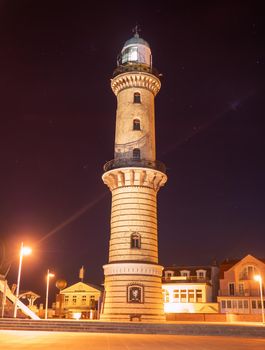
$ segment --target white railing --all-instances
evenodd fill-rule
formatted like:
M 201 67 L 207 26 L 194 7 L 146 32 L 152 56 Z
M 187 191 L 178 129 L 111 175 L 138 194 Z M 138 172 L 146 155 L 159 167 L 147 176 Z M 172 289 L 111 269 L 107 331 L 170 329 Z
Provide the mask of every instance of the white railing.
M 39 320 L 40 318 L 31 310 L 13 294 L 8 286 L 5 281 L 1 280 L 0 281 L 0 292 L 5 293 L 6 297 L 14 304 L 17 303 L 17 307 L 26 315 L 30 317 L 31 319 L 35 320 Z

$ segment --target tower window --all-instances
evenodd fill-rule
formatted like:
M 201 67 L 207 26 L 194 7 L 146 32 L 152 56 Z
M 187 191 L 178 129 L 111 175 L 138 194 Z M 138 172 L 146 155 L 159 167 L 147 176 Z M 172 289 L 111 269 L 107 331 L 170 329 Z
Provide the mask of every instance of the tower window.
M 140 249 L 141 247 L 141 237 L 139 233 L 135 232 L 133 234 L 132 232 L 131 239 L 131 248 L 136 248 Z
M 133 122 L 133 130 L 141 130 L 140 127 L 140 120 L 138 119 L 134 119 Z
M 140 93 L 136 92 L 135 94 L 134 92 L 134 103 L 141 103 L 141 97 Z
M 136 160 L 140 160 L 140 149 L 139 148 L 135 148 L 134 150 L 133 148 L 133 159 Z

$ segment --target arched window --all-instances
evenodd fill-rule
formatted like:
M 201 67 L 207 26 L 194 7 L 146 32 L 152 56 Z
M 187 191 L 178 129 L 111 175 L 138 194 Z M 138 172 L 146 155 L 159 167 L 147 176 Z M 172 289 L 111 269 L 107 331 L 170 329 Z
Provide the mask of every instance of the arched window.
M 139 233 L 135 232 L 131 234 L 131 248 L 135 248 L 140 249 L 141 247 L 141 237 Z
M 141 103 L 141 97 L 140 93 L 136 92 L 135 94 L 134 92 L 134 103 Z
M 138 119 L 134 119 L 133 122 L 133 130 L 140 130 L 140 120 Z
M 135 148 L 134 150 L 133 148 L 133 159 L 136 160 L 140 160 L 140 149 L 139 148 Z

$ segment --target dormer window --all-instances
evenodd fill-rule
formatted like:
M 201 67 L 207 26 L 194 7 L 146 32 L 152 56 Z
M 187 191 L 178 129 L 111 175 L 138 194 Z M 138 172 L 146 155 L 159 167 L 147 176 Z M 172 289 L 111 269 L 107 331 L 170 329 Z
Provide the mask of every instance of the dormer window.
M 133 122 L 133 130 L 141 130 L 140 127 L 140 120 L 138 119 L 134 119 Z
M 206 277 L 206 270 L 197 270 L 196 272 L 198 280 L 199 279 L 205 279 Z
M 166 272 L 165 270 L 165 279 L 172 279 L 170 278 L 174 275 L 174 271 L 167 270 Z
M 134 98 L 133 103 L 141 103 L 141 97 L 140 93 L 136 92 L 135 94 L 134 92 Z
M 181 276 L 189 277 L 190 275 L 190 271 L 188 270 L 181 270 L 180 272 Z

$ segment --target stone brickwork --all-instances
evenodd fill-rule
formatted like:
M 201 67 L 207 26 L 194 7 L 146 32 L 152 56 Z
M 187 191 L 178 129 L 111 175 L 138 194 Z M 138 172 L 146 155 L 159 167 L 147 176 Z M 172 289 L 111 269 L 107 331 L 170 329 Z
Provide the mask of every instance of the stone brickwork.
M 158 79 L 149 74 L 138 73 L 136 76 L 145 76 L 143 82 L 140 80 L 136 80 L 134 84 L 123 84 L 120 80 L 120 75 L 112 80 L 112 88 L 114 92 L 118 94 L 117 97 L 116 128 L 115 133 L 115 155 L 128 157 L 133 149 L 134 148 L 141 148 L 141 158 L 151 160 L 155 160 L 156 156 L 155 138 L 154 101 L 155 96 L 160 87 L 160 83 Z M 139 130 L 133 130 L 133 120 L 138 119 L 140 123 L 140 127 Z M 140 93 L 141 103 L 134 103 L 134 93 Z M 126 77 L 133 78 L 136 74 L 128 73 L 123 75 L 122 82 Z
M 161 301 L 161 282 L 162 266 L 157 265 L 134 263 L 125 263 L 117 264 L 109 264 L 104 266 L 105 280 L 106 289 L 105 294 L 104 312 L 102 320 L 107 319 L 111 316 L 111 320 L 125 320 L 129 321 L 133 316 L 138 317 L 137 321 L 159 321 L 164 320 L 163 309 L 163 305 Z M 128 287 L 129 287 L 135 284 L 143 287 L 143 301 L 139 303 L 128 302 Z
M 117 98 L 115 145 L 114 159 L 105 165 L 105 172 L 102 177 L 103 181 L 109 188 L 112 194 L 111 223 L 111 229 L 109 245 L 109 263 L 104 266 L 105 284 L 104 282 L 105 291 L 100 319 L 105 321 L 127 321 L 160 322 L 165 320 L 163 305 L 161 277 L 163 267 L 158 264 L 157 217 L 157 193 L 167 180 L 163 167 L 156 159 L 154 99 L 161 86 L 159 78 L 146 70 L 141 63 L 134 62 L 134 65 L 126 64 L 119 66 L 121 73 L 115 76 L 111 81 L 111 87 Z M 141 39 L 137 36 L 129 40 L 128 46 L 124 46 L 123 51 L 127 56 L 123 57 L 122 62 L 129 57 L 135 58 L 137 43 Z M 150 50 L 148 45 L 145 54 L 150 56 Z M 131 45 L 133 47 L 131 56 L 130 49 Z M 141 46 L 141 52 L 145 49 Z M 132 71 L 134 66 L 136 71 Z
M 137 168 L 123 168 L 113 170 L 108 172 L 103 175 L 103 180 L 109 187 L 112 191 L 111 231 L 110 247 L 109 254 L 109 262 L 124 261 L 132 260 L 137 261 L 142 261 L 154 263 L 158 263 L 157 230 L 157 190 L 166 182 L 166 176 L 162 173 L 151 169 Z M 139 232 L 141 239 L 141 248 L 131 249 L 131 236 L 134 232 Z

